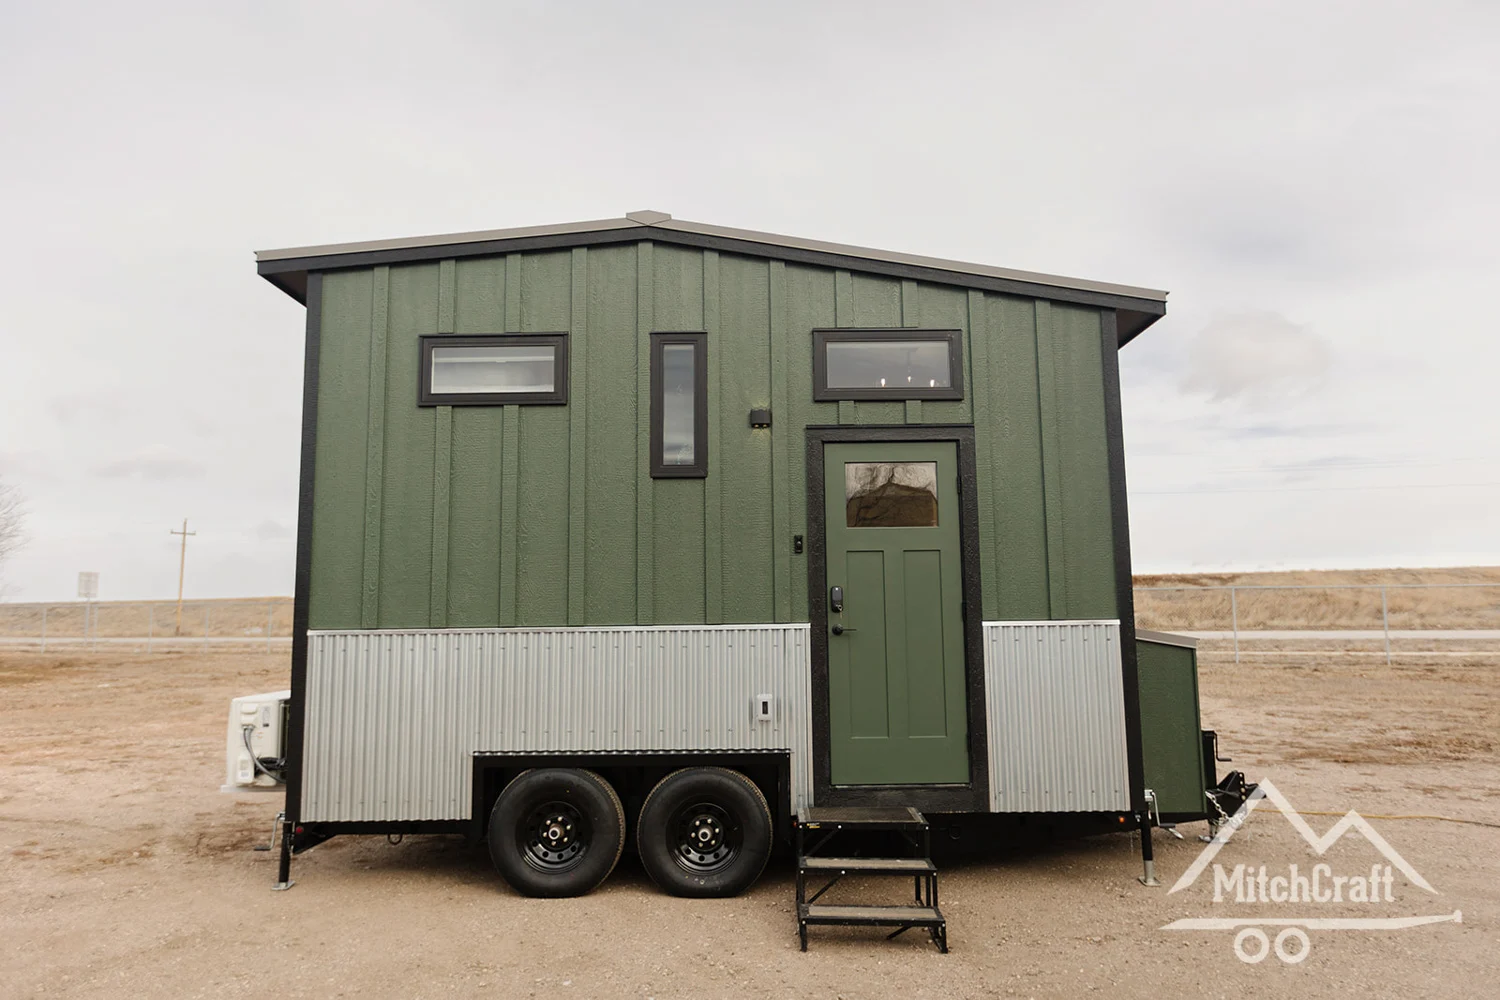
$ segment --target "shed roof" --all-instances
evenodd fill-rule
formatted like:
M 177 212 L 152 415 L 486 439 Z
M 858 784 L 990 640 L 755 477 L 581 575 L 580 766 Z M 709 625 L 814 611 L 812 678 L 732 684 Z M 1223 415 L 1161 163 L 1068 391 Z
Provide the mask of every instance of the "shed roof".
M 645 240 L 861 271 L 1119 310 L 1119 343 L 1123 345 L 1165 313 L 1166 291 L 1012 269 L 678 220 L 660 211 L 637 211 L 622 218 L 440 235 L 257 251 L 257 272 L 300 302 L 305 302 L 307 273 L 333 269 Z

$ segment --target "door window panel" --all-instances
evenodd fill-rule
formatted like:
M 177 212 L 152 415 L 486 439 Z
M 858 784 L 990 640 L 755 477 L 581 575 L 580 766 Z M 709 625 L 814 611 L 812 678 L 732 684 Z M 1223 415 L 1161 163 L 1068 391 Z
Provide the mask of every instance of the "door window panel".
M 845 463 L 846 527 L 933 527 L 938 525 L 937 463 L 933 462 L 874 463 Z

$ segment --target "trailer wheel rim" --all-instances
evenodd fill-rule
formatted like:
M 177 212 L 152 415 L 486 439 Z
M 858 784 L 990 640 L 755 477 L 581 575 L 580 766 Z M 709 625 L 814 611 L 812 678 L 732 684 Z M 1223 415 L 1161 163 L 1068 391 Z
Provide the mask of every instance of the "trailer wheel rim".
M 694 875 L 712 874 L 727 868 L 740 853 L 743 839 L 741 826 L 734 814 L 717 803 L 704 801 L 690 804 L 679 810 L 671 827 L 675 832 L 673 856 L 678 865 Z
M 590 843 L 592 831 L 582 813 L 571 804 L 560 801 L 549 801 L 532 808 L 519 831 L 518 840 L 522 855 L 529 866 L 536 870 L 550 874 L 557 874 L 571 870 L 581 863 Z

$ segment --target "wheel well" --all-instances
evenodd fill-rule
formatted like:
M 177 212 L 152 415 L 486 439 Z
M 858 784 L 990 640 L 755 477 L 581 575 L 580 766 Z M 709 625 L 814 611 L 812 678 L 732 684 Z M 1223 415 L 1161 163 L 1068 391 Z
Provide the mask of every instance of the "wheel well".
M 654 786 L 669 773 L 690 766 L 717 766 L 739 771 L 756 784 L 772 809 L 775 838 L 785 841 L 790 837 L 790 756 L 784 752 L 719 753 L 709 752 L 688 754 L 475 754 L 474 759 L 473 788 L 473 814 L 470 821 L 470 838 L 476 842 L 484 838 L 494 804 L 504 787 L 524 770 L 541 767 L 583 768 L 596 772 L 612 785 L 622 802 L 626 813 L 627 840 L 632 842 L 642 801 Z

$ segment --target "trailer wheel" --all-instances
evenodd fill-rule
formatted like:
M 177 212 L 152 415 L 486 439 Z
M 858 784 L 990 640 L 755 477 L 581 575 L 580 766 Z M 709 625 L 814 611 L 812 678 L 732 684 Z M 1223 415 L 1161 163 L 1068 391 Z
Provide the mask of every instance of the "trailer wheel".
M 751 780 L 737 771 L 715 767 L 695 767 L 677 771 L 662 779 L 651 791 L 642 806 L 636 833 L 642 864 L 659 887 L 674 895 L 690 897 L 724 897 L 738 895 L 760 876 L 772 849 L 772 816 L 763 794 Z
M 527 770 L 513 779 L 499 795 L 491 815 L 488 836 L 489 852 L 497 870 L 515 890 L 533 897 L 568 897 L 586 894 L 602 883 L 616 865 L 625 844 L 625 819 L 623 807 L 613 787 L 595 772 L 578 769 L 544 768 Z

